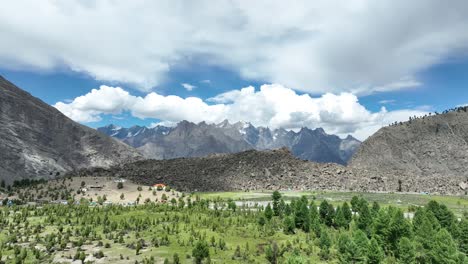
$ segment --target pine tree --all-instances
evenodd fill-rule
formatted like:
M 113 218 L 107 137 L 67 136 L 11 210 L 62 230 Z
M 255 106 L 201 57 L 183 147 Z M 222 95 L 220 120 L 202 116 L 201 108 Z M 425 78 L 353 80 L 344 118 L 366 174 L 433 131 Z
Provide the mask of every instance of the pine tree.
M 331 241 L 330 237 L 326 228 L 322 228 L 319 241 L 319 246 L 321 250 L 320 253 L 320 258 L 323 260 L 327 260 L 329 257 L 330 253 Z
M 367 257 L 367 263 L 372 264 L 377 264 L 381 263 L 384 258 L 384 254 L 380 246 L 375 238 L 372 238 L 369 245 Z
M 307 206 L 307 202 L 301 201 L 299 201 L 297 205 L 299 206 L 298 210 L 295 214 L 295 224 L 297 228 L 301 228 L 304 232 L 309 232 L 311 223 L 310 214 L 309 210 Z
M 318 210 L 317 212 L 317 207 L 314 201 L 312 201 L 309 206 L 310 216 L 312 221 L 317 218 L 319 217 Z
M 378 202 L 374 201 L 372 205 L 372 207 L 371 212 L 373 217 L 375 217 L 378 213 L 380 209 L 380 206 Z
M 411 237 L 411 226 L 409 222 L 405 219 L 403 213 L 400 209 L 395 209 L 392 218 L 390 222 L 388 230 L 388 234 L 389 248 L 394 252 L 398 251 L 397 250 L 399 240 L 403 237 Z
M 341 209 L 343 213 L 344 217 L 346 220 L 348 225 L 349 225 L 352 219 L 352 213 L 350 208 L 347 202 L 344 202 L 342 207 Z
M 288 216 L 284 218 L 283 227 L 284 225 L 283 230 L 285 234 L 294 234 L 295 226 L 294 219 L 290 216 Z
M 360 199 L 358 198 L 360 197 L 354 196 L 353 196 L 350 203 L 351 203 L 351 207 L 353 212 L 359 212 L 360 207 L 361 203 Z
M 387 250 L 389 246 L 388 235 L 389 231 L 388 230 L 390 222 L 390 218 L 388 215 L 388 211 L 387 209 L 383 209 L 378 212 L 378 213 L 374 220 L 373 225 L 373 232 L 374 236 L 380 245 L 386 250 Z
M 340 206 L 339 205 L 336 209 L 335 223 L 336 227 L 341 228 L 348 228 L 348 224 L 346 218 L 345 220 L 344 214 Z
M 209 251 L 208 244 L 204 241 L 198 241 L 192 251 L 192 255 L 195 259 L 195 261 L 197 264 L 201 264 L 203 260 L 204 259 L 208 257 L 209 257 Z
M 273 264 L 277 264 L 280 256 L 280 253 L 278 247 L 276 243 L 272 243 L 274 244 L 268 246 L 265 253 L 265 256 L 269 263 Z
M 351 263 L 364 263 L 365 259 L 366 259 L 359 247 L 356 244 L 349 236 L 347 233 L 341 233 L 338 239 L 338 256 L 339 262 L 344 264 Z
M 273 211 L 275 216 L 279 216 L 281 215 L 280 208 L 280 203 L 281 195 L 278 191 L 274 191 L 272 195 L 273 205 Z
M 370 234 L 372 222 L 372 217 L 370 213 L 369 207 L 368 207 L 367 203 L 362 203 L 360 207 L 359 208 L 359 215 L 356 222 L 357 223 L 357 227 L 362 230 L 368 235 Z
M 332 226 L 333 224 L 334 217 L 335 213 L 335 211 L 332 204 L 329 204 L 325 199 L 320 205 L 319 211 L 320 219 L 322 223 L 328 226 Z
M 420 223 L 419 227 L 415 228 L 415 236 L 416 248 L 417 246 L 416 252 L 418 252 L 417 258 L 418 262 L 423 263 L 430 263 L 431 259 L 431 252 L 434 247 L 434 238 L 436 234 L 436 230 L 434 229 L 433 224 L 429 217 L 433 213 L 424 213 L 419 221 Z
M 436 234 L 434 243 L 434 247 L 431 253 L 433 262 L 431 263 L 457 263 L 458 258 L 458 254 L 457 250 L 456 245 L 448 231 L 444 227 Z
M 358 250 L 355 254 L 360 258 L 365 259 L 366 255 L 367 256 L 369 245 L 369 241 L 366 234 L 361 230 L 356 230 L 353 235 L 353 241 L 356 245 Z
M 352 242 L 348 234 L 346 233 L 341 233 L 338 238 L 337 244 L 338 250 L 338 256 L 340 263 L 349 263 L 351 258 L 351 256 L 348 251 L 349 247 L 349 244 L 352 243 Z
M 405 237 L 404 237 L 399 241 L 398 248 L 398 254 L 399 262 L 403 264 L 411 264 L 415 263 L 415 257 L 416 257 L 414 244 L 413 244 L 409 238 Z
M 265 218 L 269 220 L 271 220 L 273 216 L 273 212 L 271 207 L 270 204 L 271 203 L 268 203 L 265 209 L 264 214 Z
M 468 255 L 468 219 L 463 219 L 460 223 L 459 227 L 460 231 L 459 234 L 460 234 L 458 239 L 459 241 L 459 247 L 460 251 Z
M 180 259 L 178 254 L 176 253 L 174 253 L 173 258 L 173 264 L 180 264 Z

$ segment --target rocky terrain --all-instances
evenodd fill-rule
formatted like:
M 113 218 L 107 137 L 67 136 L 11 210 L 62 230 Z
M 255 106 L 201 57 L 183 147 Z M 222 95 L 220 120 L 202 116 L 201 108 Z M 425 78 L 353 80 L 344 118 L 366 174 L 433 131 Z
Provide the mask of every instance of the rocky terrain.
M 205 157 L 189 158 L 181 158 L 166 160 L 145 160 L 113 167 L 107 169 L 97 168 L 85 169 L 71 173 L 75 176 L 124 177 L 141 184 L 149 185 L 157 183 L 163 183 L 168 184 L 180 191 L 222 191 L 245 190 L 322 190 L 383 191 L 388 192 L 397 191 L 398 180 L 392 177 L 376 177 L 369 174 L 360 174 L 358 170 L 351 169 L 334 163 L 319 163 L 301 160 L 293 156 L 287 148 L 277 150 L 259 151 L 253 150 L 232 154 L 217 154 Z M 405 179 L 402 183 L 405 187 L 404 192 L 425 192 L 447 194 L 460 194 L 465 192 L 459 188 L 457 179 L 444 177 L 428 181 L 424 178 Z
M 71 120 L 53 107 L 27 93 L 0 76 L 0 178 L 9 182 L 23 178 L 42 177 L 51 177 L 59 175 L 63 172 L 86 167 L 107 167 L 125 161 L 131 161 L 140 158 L 140 154 L 136 150 L 121 142 Z
M 138 149 L 145 157 L 155 159 L 168 159 L 182 157 L 199 157 L 217 153 L 234 153 L 251 149 L 262 150 L 275 149 L 283 147 L 289 148 L 295 156 L 301 159 L 319 162 L 332 162 L 345 165 L 360 145 L 360 141 L 350 136 L 342 139 L 335 135 L 326 134 L 324 130 L 320 128 L 314 130 L 303 128 L 297 132 L 280 129 L 273 130 L 263 127 L 255 127 L 249 123 L 239 122 L 232 124 L 227 120 L 218 124 L 208 124 L 204 122 L 197 124 L 186 121 L 182 121 L 174 127 L 157 126 L 152 128 L 137 126 L 129 128 L 124 128 L 111 125 L 104 127 L 98 128 L 99 131 L 116 138 Z
M 415 185 L 428 186 L 431 190 L 442 191 L 450 185 L 452 191 L 457 188 L 468 190 L 468 115 L 466 106 L 440 114 L 418 118 L 413 118 L 409 121 L 382 128 L 363 143 L 351 160 L 349 167 L 362 177 L 367 178 L 384 179 L 390 183 L 390 189 L 398 189 L 398 182 L 401 181 L 403 191 L 411 190 Z

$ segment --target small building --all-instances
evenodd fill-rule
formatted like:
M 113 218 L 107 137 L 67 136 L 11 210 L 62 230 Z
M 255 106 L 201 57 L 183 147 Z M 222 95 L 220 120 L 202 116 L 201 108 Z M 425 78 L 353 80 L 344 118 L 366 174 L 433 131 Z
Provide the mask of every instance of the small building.
M 112 205 L 113 203 L 111 201 L 105 200 L 107 201 L 104 201 L 103 205 L 108 206 Z
M 153 190 L 164 190 L 166 189 L 166 185 L 161 183 L 157 184 L 154 184 L 152 187 Z
M 121 178 L 114 179 L 114 182 L 117 183 L 125 183 L 126 181 L 127 180 L 122 178 Z

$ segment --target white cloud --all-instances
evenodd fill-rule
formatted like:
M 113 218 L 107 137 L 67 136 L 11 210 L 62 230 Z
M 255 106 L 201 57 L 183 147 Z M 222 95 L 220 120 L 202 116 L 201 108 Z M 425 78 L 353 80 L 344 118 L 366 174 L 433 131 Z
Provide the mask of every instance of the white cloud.
M 318 97 L 312 97 L 307 94 L 300 95 L 293 90 L 277 84 L 262 85 L 258 91 L 252 86 L 223 93 L 205 101 L 196 97 L 183 98 L 173 95 L 165 96 L 152 92 L 143 97 L 132 95 L 118 87 L 102 86 L 98 89 L 94 89 L 88 94 L 78 97 L 70 103 L 58 102 L 55 107 L 74 120 L 81 122 L 92 122 L 100 120 L 100 114 L 116 114 L 127 110 L 134 116 L 140 118 L 152 118 L 161 120 L 162 124 L 173 124 L 182 120 L 197 122 L 205 121 L 209 123 L 217 123 L 227 119 L 232 122 L 247 121 L 256 126 L 266 126 L 273 128 L 299 129 L 306 126 L 312 128 L 322 127 L 329 133 L 341 135 L 352 134 L 360 139 L 364 139 L 382 126 L 397 121 L 407 120 L 409 116 L 426 114 L 426 111 L 406 109 L 388 112 L 384 107 L 378 112 L 371 112 L 359 103 L 358 99 L 355 95 L 348 93 L 333 94 L 328 93 Z
M 382 104 L 392 104 L 396 102 L 397 101 L 393 99 L 390 99 L 386 100 L 381 100 L 377 103 Z
M 100 114 L 120 114 L 123 110 L 131 108 L 134 104 L 135 98 L 126 91 L 119 87 L 112 87 L 101 85 L 99 89 L 93 89 L 87 94 L 76 98 L 69 103 L 59 102 L 54 105 L 57 109 L 72 119 L 78 122 L 95 122 L 101 120 Z
M 192 85 L 188 83 L 183 83 L 181 84 L 187 91 L 191 91 L 197 87 L 197 86 Z
M 344 91 L 365 94 L 377 91 L 390 91 L 419 85 L 418 73 L 433 65 L 467 50 L 468 46 L 468 1 L 457 0 L 448 2 L 436 0 L 377 0 L 322 1 L 296 0 L 293 5 L 287 1 L 214 1 L 202 0 L 189 2 L 180 0 L 166 1 L 92 1 L 16 0 L 3 2 L 0 15 L 0 66 L 11 68 L 33 67 L 45 70 L 53 70 L 64 65 L 75 71 L 89 74 L 99 80 L 112 80 L 137 84 L 143 90 L 149 91 L 151 87 L 160 84 L 175 65 L 184 65 L 195 59 L 210 65 L 228 68 L 249 79 L 282 84 L 316 94 L 329 92 L 338 93 Z
M 200 82 L 206 84 L 210 84 L 211 82 L 211 80 L 207 79 L 203 79 L 205 80 L 201 80 Z

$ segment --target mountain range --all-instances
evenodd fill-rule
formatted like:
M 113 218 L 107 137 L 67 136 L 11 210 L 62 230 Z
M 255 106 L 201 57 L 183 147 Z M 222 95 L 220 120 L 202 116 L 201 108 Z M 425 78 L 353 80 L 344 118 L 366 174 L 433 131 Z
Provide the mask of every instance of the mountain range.
M 104 135 L 91 128 L 84 126 L 73 121 L 53 107 L 34 97 L 0 76 L 0 178 L 10 183 L 15 180 L 34 177 L 51 178 L 62 174 L 67 171 L 87 167 L 107 167 L 125 161 L 135 161 L 142 156 L 133 148 L 119 141 Z
M 226 121 L 216 124 L 181 122 L 174 127 L 157 126 L 152 128 L 140 127 L 122 128 L 111 125 L 97 130 L 76 123 L 51 106 L 27 93 L 0 76 L 0 178 L 8 183 L 25 178 L 52 178 L 66 174 L 117 177 L 126 177 L 142 183 L 166 182 L 182 190 L 220 190 L 305 189 L 426 192 L 446 194 L 467 194 L 468 188 L 468 107 L 460 107 L 438 114 L 414 118 L 382 128 L 362 143 L 349 136 L 344 139 L 326 133 L 320 128 L 314 130 L 303 128 L 297 132 L 280 129 L 273 130 L 240 122 L 232 124 Z M 144 160 L 144 156 L 156 158 Z M 321 163 L 306 161 L 315 160 Z
M 169 127 L 158 125 L 151 128 L 140 126 L 135 126 L 128 128 L 118 127 L 113 125 L 97 128 L 100 132 L 118 139 L 139 150 L 146 158 L 157 159 L 169 159 L 183 157 L 199 157 L 217 153 L 234 153 L 252 149 L 259 150 L 266 150 L 287 147 L 297 158 L 324 163 L 329 162 L 341 164 L 346 164 L 362 142 L 349 135 L 344 140 L 335 135 L 329 135 L 321 128 L 314 129 L 302 128 L 297 132 L 280 128 L 274 130 L 263 127 L 256 127 L 247 122 L 239 122 L 231 124 L 227 119 L 218 124 L 210 124 L 203 122 L 197 124 L 186 121 L 181 121 L 174 127 Z

